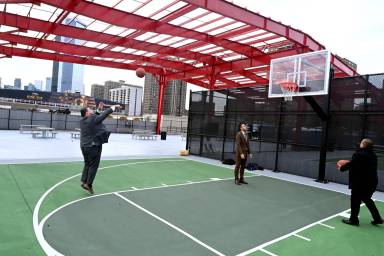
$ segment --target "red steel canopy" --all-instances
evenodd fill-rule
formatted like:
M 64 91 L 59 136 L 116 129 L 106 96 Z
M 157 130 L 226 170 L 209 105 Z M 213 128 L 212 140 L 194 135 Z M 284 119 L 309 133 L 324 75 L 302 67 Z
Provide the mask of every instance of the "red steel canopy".
M 245 9 L 223 0 L 50 0 L 0 0 L 0 54 L 4 57 L 17 56 L 133 70 L 142 67 L 149 73 L 160 76 L 160 103 L 162 100 L 164 87 L 167 80 L 182 80 L 211 90 L 268 84 L 269 66 L 271 59 L 324 49 L 326 48 L 304 32 Z M 355 70 L 343 63 L 339 57 L 332 55 L 331 62 L 336 76 L 351 76 L 356 74 Z M 72 26 L 70 21 L 77 21 L 81 26 Z M 56 40 L 58 36 L 67 38 L 64 42 Z M 161 115 L 162 103 L 157 114 Z

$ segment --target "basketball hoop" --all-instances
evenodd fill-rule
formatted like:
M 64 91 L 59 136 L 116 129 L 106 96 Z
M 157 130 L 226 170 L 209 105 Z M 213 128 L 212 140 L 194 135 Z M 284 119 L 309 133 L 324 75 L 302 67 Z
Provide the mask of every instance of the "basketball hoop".
M 284 96 L 284 100 L 287 101 L 292 101 L 293 99 L 292 95 L 299 91 L 299 86 L 294 82 L 281 82 L 280 85 L 280 87 Z

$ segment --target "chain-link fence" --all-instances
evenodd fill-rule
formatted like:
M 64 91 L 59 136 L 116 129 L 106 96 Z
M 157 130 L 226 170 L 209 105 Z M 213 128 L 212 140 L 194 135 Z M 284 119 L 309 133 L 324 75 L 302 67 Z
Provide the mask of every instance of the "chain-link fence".
M 304 97 L 294 97 L 294 101 L 287 101 L 277 98 L 268 98 L 267 86 L 251 87 L 214 91 L 192 92 L 190 98 L 187 146 L 192 154 L 218 159 L 234 158 L 235 148 L 235 136 L 241 121 L 249 124 L 249 133 L 251 140 L 251 147 L 254 156 L 252 161 L 266 168 L 318 179 L 321 152 L 326 152 L 325 167 L 325 179 L 347 184 L 348 175 L 339 173 L 335 167 L 336 161 L 340 159 L 349 159 L 355 150 L 359 141 L 366 137 L 371 138 L 375 144 L 375 149 L 379 159 L 379 189 L 384 191 L 384 89 L 384 74 L 331 79 L 329 99 L 330 100 L 329 119 L 322 121 Z M 328 96 L 316 96 L 312 98 L 324 109 L 327 102 Z

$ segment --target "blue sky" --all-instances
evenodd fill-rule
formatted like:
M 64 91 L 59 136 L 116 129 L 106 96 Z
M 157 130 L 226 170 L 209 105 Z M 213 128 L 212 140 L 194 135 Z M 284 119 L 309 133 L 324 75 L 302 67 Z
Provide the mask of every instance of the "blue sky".
M 347 58 L 356 63 L 360 74 L 380 73 L 384 71 L 384 52 L 383 48 L 384 42 L 384 1 L 376 0 L 331 0 L 316 1 L 306 0 L 235 0 L 234 3 L 286 24 L 301 30 L 310 35 L 334 53 Z M 14 57 L 10 59 L 4 58 L 0 60 L 0 76 L 3 84 L 12 84 L 15 77 L 21 78 L 23 85 L 36 80 L 45 80 L 45 76 L 50 78 L 52 70 L 52 62 L 47 61 Z M 143 86 L 145 80 L 137 78 L 133 71 L 106 68 L 89 66 L 85 66 L 84 77 L 86 95 L 90 92 L 90 84 L 95 83 L 102 83 L 107 80 L 124 80 L 130 83 Z M 190 90 L 198 87 L 190 86 Z

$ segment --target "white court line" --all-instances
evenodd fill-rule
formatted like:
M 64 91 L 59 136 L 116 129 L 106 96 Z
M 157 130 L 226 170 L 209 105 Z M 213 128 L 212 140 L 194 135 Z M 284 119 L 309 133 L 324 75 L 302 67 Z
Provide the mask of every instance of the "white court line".
M 335 229 L 335 227 L 322 223 L 320 223 L 318 224 L 328 228 L 333 229 Z
M 127 198 L 123 196 L 118 193 L 112 193 L 114 194 L 127 202 L 132 205 L 151 216 L 158 220 L 189 238 L 198 244 L 204 247 L 217 255 L 224 256 L 226 256 L 225 255 L 212 247 L 204 243 L 190 234 L 176 226 L 164 219 L 155 214 L 139 205 L 135 203 Z
M 209 178 L 214 181 L 218 181 L 222 179 L 219 178 Z
M 340 214 L 345 212 L 349 210 L 344 210 L 346 211 L 341 212 L 325 218 L 316 222 L 310 224 L 301 228 L 272 240 L 257 246 L 241 253 L 237 254 L 237 256 L 244 256 L 252 253 L 256 251 L 261 250 L 265 247 L 275 243 L 279 241 L 283 240 L 295 234 L 312 227 L 320 223 L 331 219 L 339 216 Z
M 217 182 L 218 181 L 210 180 L 203 180 L 205 181 L 201 181 L 182 183 L 178 184 L 168 185 L 167 187 L 163 186 L 159 186 L 149 187 L 140 188 L 132 187 L 132 189 L 126 190 L 117 191 L 99 194 L 82 198 L 69 202 L 57 208 L 45 216 L 40 223 L 40 226 L 43 227 L 46 221 L 57 212 L 68 206 L 84 200 L 87 200 L 92 198 L 104 196 L 109 195 L 116 193 L 122 193 L 140 191 L 151 190 L 168 188 L 175 187 L 185 186 L 197 184 L 202 184 L 206 183 Z M 227 178 L 225 179 L 221 179 L 220 181 L 232 180 L 234 178 Z M 257 175 L 253 176 L 248 176 L 251 177 L 257 177 Z
M 350 218 L 350 214 L 346 212 L 342 213 L 340 213 L 339 216 L 346 218 Z
M 60 207 L 54 210 L 45 216 L 40 223 L 37 222 L 38 218 L 38 212 L 42 202 L 46 197 L 52 190 L 66 181 L 67 181 L 82 174 L 77 174 L 66 179 L 60 182 L 54 186 L 49 189 L 40 199 L 34 210 L 34 215 L 36 211 L 36 216 L 34 216 L 34 222 L 36 220 L 37 225 L 36 230 L 34 225 L 34 230 L 39 243 L 47 255 L 64 256 L 58 252 L 49 245 L 46 241 L 43 235 L 43 228 L 46 221 L 57 212 L 66 207 L 77 202 L 101 196 L 110 195 L 114 193 L 120 193 L 138 191 L 158 189 L 164 188 L 184 186 L 189 185 L 196 184 L 200 184 L 214 182 L 218 182 L 215 180 L 208 180 L 184 183 L 169 185 L 167 187 L 163 186 L 156 186 L 152 187 L 140 188 L 132 187 L 132 189 L 99 194 L 79 199 L 73 201 L 63 205 Z M 234 178 L 227 178 L 225 179 L 221 179 L 220 181 L 232 180 Z M 148 161 L 144 162 L 140 162 L 130 163 L 131 164 L 143 163 L 147 163 Z M 260 175 L 252 175 L 251 177 L 256 177 Z M 150 161 L 153 162 L 159 162 L 159 161 Z M 175 161 L 181 161 L 179 160 L 172 160 Z M 166 161 L 172 161 L 171 159 Z M 165 161 L 160 161 L 161 163 Z
M 271 256 L 278 256 L 278 255 L 273 253 L 269 251 L 264 249 L 261 249 L 259 250 Z
M 307 241 L 311 241 L 312 240 L 308 238 L 297 234 L 293 234 L 293 236 L 294 236 Z
M 63 180 L 57 183 L 47 190 L 40 198 L 36 204 L 33 213 L 33 228 L 37 239 L 41 247 L 46 254 L 50 256 L 63 256 L 63 255 L 50 246 L 44 237 L 42 229 L 44 224 L 41 221 L 39 224 L 39 211 L 41 207 L 42 203 L 48 195 L 50 193 L 56 188 L 67 181 L 77 177 L 81 175 L 81 173 L 74 175 Z M 184 159 L 171 159 L 169 160 L 156 160 L 150 161 L 132 162 L 123 164 L 115 165 L 99 168 L 99 170 L 106 169 L 114 167 L 130 165 L 150 163 L 159 162 L 166 162 L 183 161 L 187 161 Z

